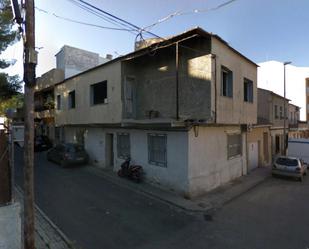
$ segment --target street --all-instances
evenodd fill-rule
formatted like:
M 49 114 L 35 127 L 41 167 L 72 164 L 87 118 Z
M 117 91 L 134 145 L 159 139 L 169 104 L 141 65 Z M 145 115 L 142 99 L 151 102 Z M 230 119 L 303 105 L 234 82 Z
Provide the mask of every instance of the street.
M 212 220 L 206 219 L 200 214 L 193 215 L 186 213 L 159 201 L 134 192 L 110 182 L 95 174 L 87 167 L 62 168 L 57 165 L 47 161 L 45 153 L 35 153 L 35 200 L 37 204 L 49 217 L 72 241 L 76 241 L 78 248 L 88 249 L 117 248 L 176 248 L 212 248 L 217 249 L 234 248 L 305 249 L 309 247 L 309 198 L 307 198 L 309 191 L 309 176 L 305 177 L 302 183 L 296 181 L 292 179 L 271 178 L 227 204 L 213 215 Z M 18 185 L 22 186 L 22 152 L 20 148 L 16 148 L 16 180 Z

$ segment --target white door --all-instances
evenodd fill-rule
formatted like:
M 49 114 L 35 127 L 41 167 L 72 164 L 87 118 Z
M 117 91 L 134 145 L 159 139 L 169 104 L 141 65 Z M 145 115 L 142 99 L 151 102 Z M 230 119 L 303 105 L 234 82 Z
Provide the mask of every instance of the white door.
M 248 166 L 249 164 L 248 170 L 250 171 L 258 167 L 258 142 L 248 143 L 248 155 L 249 159 Z

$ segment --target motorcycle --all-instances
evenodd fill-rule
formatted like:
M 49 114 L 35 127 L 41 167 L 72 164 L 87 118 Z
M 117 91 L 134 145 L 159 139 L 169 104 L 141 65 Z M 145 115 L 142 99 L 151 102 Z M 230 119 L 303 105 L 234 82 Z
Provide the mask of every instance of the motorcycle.
M 143 177 L 143 170 L 142 166 L 138 165 L 130 165 L 131 158 L 126 158 L 124 162 L 121 165 L 121 167 L 118 171 L 118 176 L 121 177 L 126 177 L 136 182 L 141 182 Z

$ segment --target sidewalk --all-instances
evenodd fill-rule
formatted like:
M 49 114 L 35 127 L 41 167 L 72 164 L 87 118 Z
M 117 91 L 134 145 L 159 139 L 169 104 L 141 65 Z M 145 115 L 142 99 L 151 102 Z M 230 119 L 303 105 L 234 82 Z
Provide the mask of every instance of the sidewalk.
M 100 169 L 93 166 L 89 166 L 88 170 L 114 183 L 133 191 L 141 193 L 177 207 L 186 211 L 193 212 L 211 213 L 244 193 L 250 190 L 270 177 L 270 167 L 262 168 L 258 168 L 248 174 L 226 184 L 204 195 L 191 200 L 186 199 L 172 192 L 157 187 L 146 182 L 137 184 L 127 179 L 118 177 L 116 172 L 109 171 Z
M 50 221 L 48 217 L 35 205 L 35 245 L 36 249 L 74 249 L 73 243 L 62 233 L 52 221 Z M 21 209 L 21 215 L 23 212 L 23 201 L 22 194 L 21 190 L 16 188 L 16 201 L 20 203 Z M 22 215 L 22 220 L 24 216 Z

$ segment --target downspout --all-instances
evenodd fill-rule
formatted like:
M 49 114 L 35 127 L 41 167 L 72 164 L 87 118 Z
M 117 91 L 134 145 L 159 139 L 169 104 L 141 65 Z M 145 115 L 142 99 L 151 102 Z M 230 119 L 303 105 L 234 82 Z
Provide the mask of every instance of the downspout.
M 215 107 L 214 122 L 216 125 L 217 121 L 217 66 L 216 55 L 214 54 L 212 54 L 212 58 L 214 59 L 214 65 L 215 63 L 214 68 L 215 66 L 214 71 L 214 83 L 215 87 L 214 91 L 215 97 Z
M 176 50 L 175 63 L 175 70 L 176 76 L 175 74 L 176 83 L 175 81 L 176 85 L 176 120 L 179 120 L 179 45 L 177 41 L 175 45 L 176 46 Z

